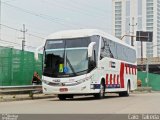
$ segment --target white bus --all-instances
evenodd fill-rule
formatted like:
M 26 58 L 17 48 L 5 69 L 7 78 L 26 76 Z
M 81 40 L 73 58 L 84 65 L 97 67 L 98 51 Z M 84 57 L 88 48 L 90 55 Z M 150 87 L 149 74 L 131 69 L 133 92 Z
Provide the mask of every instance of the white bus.
M 94 95 L 94 97 L 99 99 L 104 97 L 105 93 L 109 92 L 110 93 L 119 93 L 119 96 L 129 96 L 130 91 L 137 89 L 137 79 L 136 56 L 136 52 L 135 48 L 130 46 L 126 44 L 122 41 L 110 35 L 98 30 L 92 29 L 82 29 L 80 30 L 75 30 L 63 31 L 52 34 L 47 38 L 44 48 L 43 59 L 43 70 L 42 79 L 43 93 L 48 94 L 54 94 L 58 95 L 59 99 L 63 100 L 67 98 L 72 98 L 76 95 Z

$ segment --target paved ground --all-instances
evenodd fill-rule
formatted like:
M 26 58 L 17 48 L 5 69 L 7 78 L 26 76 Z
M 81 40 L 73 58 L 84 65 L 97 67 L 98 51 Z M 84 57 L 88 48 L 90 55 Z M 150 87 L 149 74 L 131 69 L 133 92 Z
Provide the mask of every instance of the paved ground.
M 8 94 L 10 95 L 5 94 L 1 94 L 0 97 L 0 102 L 3 102 L 16 101 L 29 100 L 38 99 L 53 98 L 56 96 L 52 95 L 47 95 L 39 93 L 37 94 L 35 94 L 32 96 L 28 94 L 14 94 L 12 95 Z
M 118 96 L 114 94 L 109 96 L 102 100 L 94 100 L 92 96 L 76 98 L 72 100 L 73 99 L 71 99 L 64 101 L 60 101 L 56 98 L 52 98 L 35 100 L 18 101 L 8 102 L 1 102 L 0 105 L 0 113 L 15 113 L 15 114 L 19 113 L 23 113 L 42 114 L 40 113 L 49 114 L 51 113 L 56 114 L 58 113 L 63 114 L 82 114 L 93 114 L 98 113 L 96 114 L 103 113 L 160 113 L 160 93 L 144 93 L 142 94 L 133 94 L 129 96 L 131 97 L 118 97 Z

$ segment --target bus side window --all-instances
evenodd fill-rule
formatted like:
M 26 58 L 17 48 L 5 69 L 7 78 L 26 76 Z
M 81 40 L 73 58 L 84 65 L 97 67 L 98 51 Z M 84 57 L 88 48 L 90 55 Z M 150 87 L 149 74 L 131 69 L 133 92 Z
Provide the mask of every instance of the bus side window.
M 107 39 L 103 38 L 102 39 L 101 46 L 101 50 L 100 59 L 101 59 L 105 58 L 103 57 L 114 58 L 114 56 L 111 50 L 112 45 L 111 47 L 111 41 Z M 113 49 L 114 49 L 114 48 L 113 47 Z

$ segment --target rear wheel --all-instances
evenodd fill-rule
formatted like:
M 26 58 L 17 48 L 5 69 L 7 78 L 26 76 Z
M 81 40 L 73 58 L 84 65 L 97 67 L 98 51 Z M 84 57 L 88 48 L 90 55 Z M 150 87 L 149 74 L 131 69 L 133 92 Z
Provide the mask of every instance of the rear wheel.
M 100 92 L 95 94 L 94 93 L 94 97 L 97 99 L 101 99 L 104 98 L 105 94 L 105 87 L 103 83 L 104 82 L 101 82 L 100 87 Z
M 130 84 L 128 82 L 127 87 L 127 91 L 121 92 L 119 94 L 120 97 L 128 97 L 130 94 Z

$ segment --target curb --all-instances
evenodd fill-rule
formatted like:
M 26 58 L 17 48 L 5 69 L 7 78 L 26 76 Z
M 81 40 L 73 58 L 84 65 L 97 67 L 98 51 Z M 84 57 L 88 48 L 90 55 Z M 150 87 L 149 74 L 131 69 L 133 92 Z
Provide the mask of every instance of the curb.
M 151 93 L 152 91 L 152 87 L 139 87 L 134 91 L 141 92 L 147 92 Z
M 55 95 L 51 95 L 39 94 L 35 94 L 32 96 L 31 96 L 28 94 L 24 94 L 22 95 L 0 95 L 0 102 L 6 102 L 17 101 L 32 100 L 44 99 L 51 98 L 55 98 L 56 96 Z

